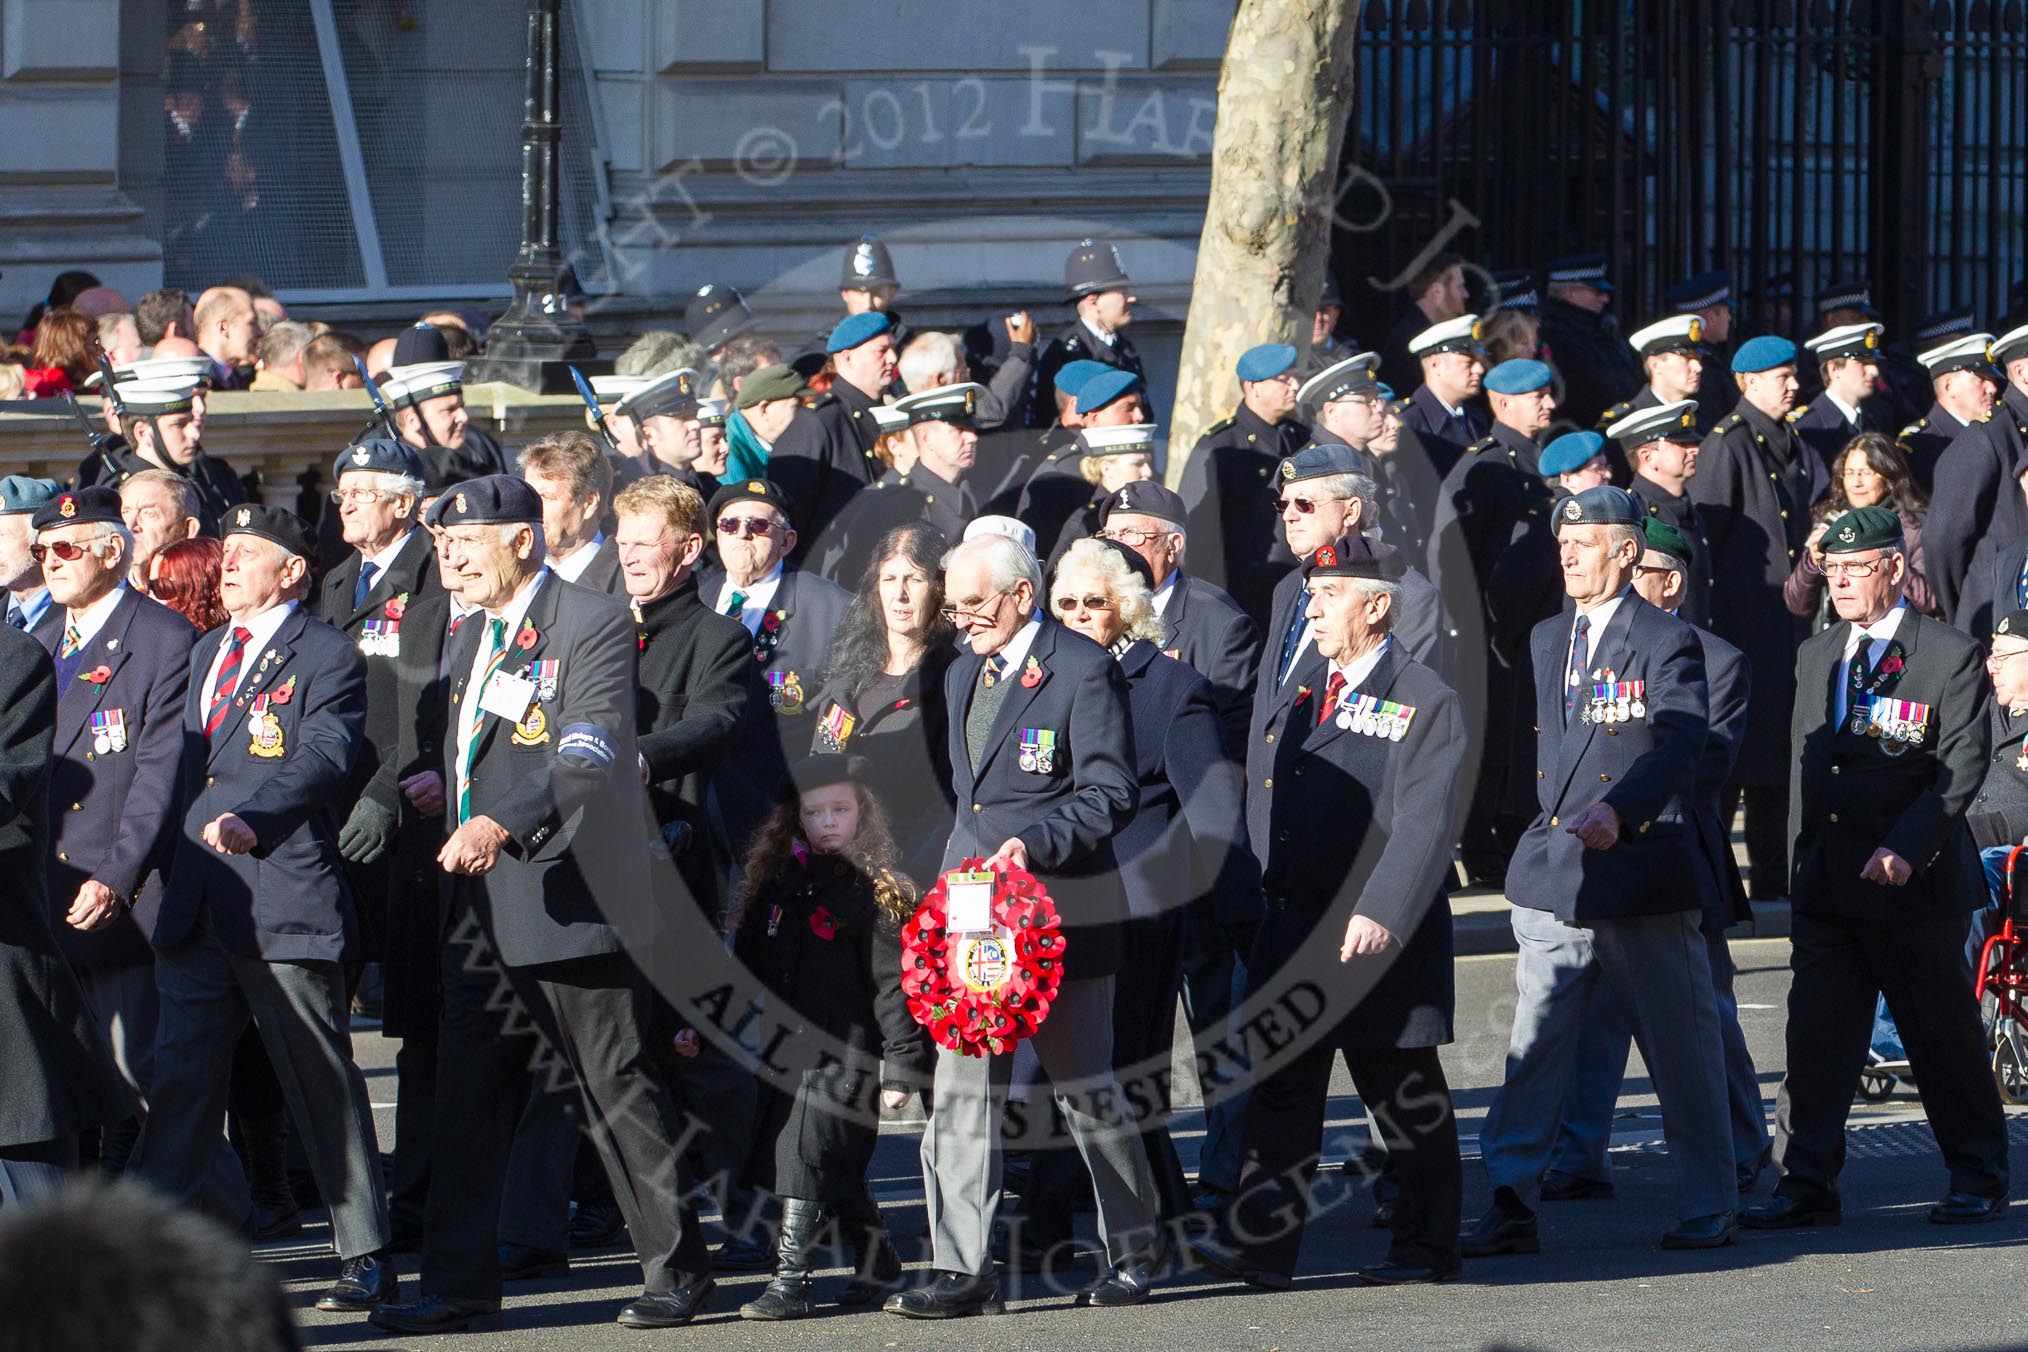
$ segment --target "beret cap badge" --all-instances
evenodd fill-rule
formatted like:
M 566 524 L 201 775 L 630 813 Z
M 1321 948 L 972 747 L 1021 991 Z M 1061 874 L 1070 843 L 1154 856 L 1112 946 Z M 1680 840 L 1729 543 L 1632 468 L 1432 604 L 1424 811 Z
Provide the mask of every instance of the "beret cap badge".
M 242 508 L 237 515 L 237 524 L 241 526 L 245 526 L 249 524 L 251 520 L 251 510 Z
M 1580 520 L 1583 514 L 1583 509 L 1574 498 L 1567 499 L 1562 510 L 1566 520 Z
M 354 464 L 363 466 L 371 462 L 372 456 L 370 451 L 363 445 L 354 449 L 351 457 Z
M 1331 546 L 1322 546 L 1316 552 L 1314 559 L 1315 565 L 1321 567 L 1335 567 L 1337 563 L 1336 552 Z
M 1839 533 L 1839 538 L 1841 542 L 1849 544 L 1855 541 L 1857 537 L 1856 529 L 1850 525 L 1846 525 Z
M 468 509 L 468 501 L 465 494 L 460 493 L 456 495 L 455 502 L 456 510 L 464 514 Z
M 60 515 L 66 518 L 74 517 L 77 510 L 73 496 L 65 495 L 61 501 L 59 508 Z
M 1281 477 L 1285 480 L 1291 480 L 1295 478 L 1297 470 L 1292 460 L 1284 460 L 1280 467 Z

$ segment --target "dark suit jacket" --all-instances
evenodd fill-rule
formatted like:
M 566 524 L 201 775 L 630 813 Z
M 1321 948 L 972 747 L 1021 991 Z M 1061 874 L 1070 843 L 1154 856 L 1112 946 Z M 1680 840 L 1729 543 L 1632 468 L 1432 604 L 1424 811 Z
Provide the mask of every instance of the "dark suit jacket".
M 1403 414 L 1404 426 L 1417 437 L 1421 447 L 1440 480 L 1448 476 L 1455 465 L 1474 443 L 1490 433 L 1491 421 L 1487 414 L 1475 404 L 1464 405 L 1462 424 L 1450 416 L 1439 399 L 1420 380 L 1419 374 Z
M 1188 573 L 1179 573 L 1162 618 L 1168 630 L 1164 651 L 1200 672 L 1210 683 L 1228 751 L 1237 758 L 1243 753 L 1262 654 L 1262 636 L 1252 619 L 1221 589 Z
M 179 833 L 152 942 L 168 949 L 187 939 L 201 912 L 217 941 L 228 953 L 275 962 L 336 961 L 353 957 L 358 938 L 355 910 L 335 843 L 348 808 L 347 787 L 361 743 L 366 712 L 366 664 L 344 635 L 299 609 L 287 617 L 265 649 L 244 653 L 236 694 L 215 735 L 207 742 L 204 732 L 209 671 L 231 625 L 207 633 L 193 648 L 183 721 Z M 221 856 L 201 839 L 205 826 L 225 812 L 238 815 L 258 838 L 251 854 Z M 284 754 L 274 760 L 254 755 L 248 717 L 255 696 L 274 697 L 267 710 L 280 722 Z
M 77 675 L 59 692 L 49 794 L 53 811 L 47 853 L 51 929 L 67 960 L 80 965 L 137 965 L 154 961 L 148 938 L 161 904 L 162 874 L 173 846 L 178 768 L 183 748 L 183 713 L 195 629 L 174 611 L 129 589 L 76 660 Z M 80 885 L 94 879 L 112 889 L 131 909 L 97 931 L 79 931 L 62 920 Z M 92 714 L 120 714 L 127 737 L 125 747 L 98 753 L 90 729 Z M 99 684 L 83 678 L 102 665 L 111 673 Z M 50 644 L 61 643 L 61 617 Z
M 105 1049 L 88 1017 L 73 973 L 61 959 L 49 929 L 44 869 L 49 810 L 48 776 L 58 705 L 52 662 L 31 636 L 0 624 L 0 784 L 0 1085 L 0 1148 L 50 1141 L 124 1118 L 131 1110 Z
M 1309 429 L 1293 417 L 1270 425 L 1242 403 L 1233 416 L 1212 426 L 1193 448 L 1176 487 L 1188 510 L 1187 528 L 1197 572 L 1224 588 L 1257 623 L 1265 621 L 1276 583 L 1297 564 L 1283 542 L 1274 502 L 1281 488 L 1276 467 L 1307 444 Z
M 2018 845 L 2028 840 L 2028 772 L 2020 764 L 2028 755 L 2023 743 L 2028 740 L 2028 714 L 2014 715 L 1995 699 L 1989 702 L 1988 717 L 1991 754 L 1982 783 L 1966 818 L 1978 848 Z
M 1995 554 L 2028 534 L 2028 505 L 2014 482 L 2024 454 L 2028 454 L 2028 394 L 2010 385 L 1985 420 L 1968 425 L 1942 453 L 1935 466 L 1935 488 L 1924 532 L 1928 577 L 1946 616 L 1961 629 L 1983 639 L 1994 616 L 1984 613 L 1979 579 L 1985 578 Z
M 955 808 L 944 675 L 959 655 L 953 646 L 928 653 L 887 702 L 865 709 L 866 691 L 850 689 L 834 680 L 814 703 L 812 752 L 842 752 L 863 756 L 867 763 L 867 781 L 887 812 L 900 853 L 900 869 L 924 890 L 934 883 L 945 843 L 939 828 Z M 834 707 L 842 705 L 855 719 L 841 747 L 829 734 L 824 723 Z
M 764 680 L 772 674 L 780 679 L 768 682 L 769 706 L 784 726 L 784 745 L 801 745 L 807 742 L 807 725 L 812 700 L 820 689 L 833 636 L 852 600 L 852 594 L 821 577 L 791 564 L 785 565 L 768 613 L 775 626 L 770 632 L 766 618 L 750 642 L 751 651 Z M 697 570 L 697 591 L 702 604 L 712 609 L 726 579 L 722 570 L 715 568 Z M 788 693 L 791 684 L 801 692 L 799 698 Z
M 1514 904 L 1552 912 L 1565 923 L 1584 926 L 1621 917 L 1706 909 L 1717 904 L 1718 885 L 1700 845 L 1695 825 L 1696 779 L 1709 733 L 1709 700 L 1699 631 L 1628 592 L 1605 627 L 1591 635 L 1589 665 L 1596 681 L 1644 682 L 1645 716 L 1612 723 L 1585 722 L 1574 714 L 1566 728 L 1563 708 L 1572 616 L 1558 615 L 1539 623 L 1532 634 L 1539 809 L 1510 862 L 1505 891 Z M 1564 827 L 1584 809 L 1600 801 L 1613 806 L 1621 822 L 1618 842 L 1603 851 L 1586 847 Z
M 353 600 L 363 560 L 355 549 L 322 581 L 315 609 L 316 615 L 358 644 L 363 641 L 367 623 L 396 624 L 396 645 L 410 634 L 406 607 L 442 588 L 437 576 L 434 542 L 428 529 L 413 529 L 387 570 L 376 577 L 362 604 L 355 606 Z M 398 687 L 398 647 L 394 654 L 364 653 L 367 676 L 366 740 L 355 763 L 345 808 L 370 789 L 385 809 L 399 814 L 397 778 L 379 773 L 399 752 L 399 723 L 403 714 Z M 387 608 L 399 598 L 401 614 L 390 621 Z
M 827 394 L 797 413 L 771 447 L 766 476 L 789 498 L 791 523 L 800 536 L 790 562 L 797 565 L 822 557 L 829 525 L 858 492 L 874 483 L 884 468 L 871 452 L 878 435 L 870 411 L 873 401 L 842 380 Z
M 1990 636 L 1990 624 L 2010 611 L 2021 607 L 2020 584 L 2024 568 L 2028 568 L 2028 535 L 1995 551 L 1990 578 L 1990 604 L 1989 627 L 1983 632 L 1973 634 L 1974 638 L 1984 641 Z
M 1717 886 L 1716 908 L 1711 917 L 1723 928 L 1753 918 L 1730 840 L 1730 821 L 1722 814 L 1722 792 L 1730 778 L 1744 733 L 1751 692 L 1749 674 L 1743 653 L 1708 631 L 1699 630 L 1709 696 L 1709 730 L 1697 771 L 1694 825 Z
M 1131 913 L 1137 919 L 1166 916 L 1180 923 L 1186 910 L 1204 897 L 1211 922 L 1226 932 L 1258 923 L 1261 908 L 1259 864 L 1248 847 L 1240 771 L 1227 752 L 1211 687 L 1203 676 L 1144 641 L 1136 641 L 1117 659 L 1127 679 L 1140 786 L 1139 808 L 1114 842 Z
M 398 803 L 397 836 L 389 857 L 386 932 L 382 955 L 384 987 L 383 1032 L 399 1038 L 435 1028 L 444 902 L 448 880 L 436 860 L 447 833 L 443 814 L 423 814 L 400 792 L 399 783 L 426 770 L 444 774 L 448 693 L 444 662 L 451 610 L 450 594 L 439 586 L 418 593 L 402 617 L 401 640 L 396 662 L 398 708 L 395 755 L 383 761 L 366 793 L 379 800 Z
M 1432 583 L 1412 569 L 1402 577 L 1390 631 L 1417 661 L 1441 674 L 1443 670 L 1443 642 L 1445 638 L 1442 603 Z M 1269 628 L 1263 636 L 1259 684 L 1254 695 L 1252 729 L 1257 733 L 1265 703 L 1273 700 L 1277 664 L 1289 629 L 1296 620 L 1304 583 L 1300 571 L 1287 575 L 1276 587 Z M 1307 682 L 1308 675 L 1325 662 L 1312 642 L 1297 656 L 1283 684 Z
M 1444 894 L 1456 821 L 1462 811 L 1466 734 L 1461 703 L 1436 675 L 1407 656 L 1396 640 L 1358 686 L 1343 692 L 1341 709 L 1365 693 L 1416 709 L 1406 735 L 1398 742 L 1349 730 L 1334 717 L 1318 725 L 1324 686 L 1286 686 L 1273 703 L 1264 763 L 1273 773 L 1249 777 L 1247 809 L 1251 831 L 1264 861 L 1265 914 L 1248 965 L 1250 994 L 1273 988 L 1280 970 L 1309 945 L 1328 950 L 1332 962 L 1352 916 L 1363 915 L 1386 928 L 1396 944 L 1343 970 L 1351 982 L 1373 981 L 1338 1035 L 1364 1047 L 1428 1047 L 1451 1041 L 1454 1004 L 1451 915 Z
M 1032 687 L 1011 671 L 979 765 L 972 766 L 964 730 L 984 660 L 970 651 L 953 663 L 946 678 L 953 785 L 958 805 L 941 868 L 949 870 L 967 858 L 990 856 L 1009 838 L 1020 837 L 1027 849 L 1030 868 L 1054 901 L 1066 931 L 1065 977 L 1084 978 L 1113 974 L 1120 961 L 1119 927 L 1129 910 L 1112 843 L 1137 809 L 1139 788 L 1126 678 L 1109 653 L 1088 639 L 1046 618 L 1028 651 L 1041 675 Z M 1055 732 L 1055 754 L 1049 771 L 1021 769 L 1018 744 L 1024 728 Z
M 456 880 L 454 887 L 472 906 L 504 964 L 524 966 L 621 951 L 644 952 L 660 935 L 649 871 L 646 806 L 639 774 L 636 717 L 638 629 L 626 604 L 545 573 L 522 625 L 536 636 L 525 649 L 514 636 L 500 672 L 522 676 L 537 661 L 560 661 L 555 697 L 534 702 L 542 714 L 540 735 L 527 738 L 498 714 L 482 713 L 474 741 L 470 812 L 498 822 L 511 838 L 497 865 L 481 878 Z M 468 682 L 488 620 L 474 612 L 449 644 L 450 711 L 445 740 L 446 806 L 455 827 L 458 720 L 466 701 L 482 697 Z
M 1831 724 L 1833 690 L 1846 678 L 1845 651 L 1852 625 L 1839 621 L 1809 639 L 1798 653 L 1792 736 L 1798 752 L 1790 792 L 1792 904 L 1795 909 L 1880 921 L 1937 919 L 1985 905 L 1988 888 L 1965 816 L 1978 794 L 1990 755 L 1989 694 L 1979 644 L 1945 624 L 1910 610 L 1895 634 L 1905 659 L 1900 678 L 1881 696 L 1930 705 L 1929 722 L 1919 746 L 1849 732 L 1849 719 Z M 1890 849 L 1914 868 L 1912 879 L 1902 887 L 1879 886 L 1858 876 L 1875 849 Z
M 575 585 L 625 599 L 626 595 L 615 539 L 608 533 L 585 569 L 579 576 Z M 707 493 L 705 500 L 710 501 Z

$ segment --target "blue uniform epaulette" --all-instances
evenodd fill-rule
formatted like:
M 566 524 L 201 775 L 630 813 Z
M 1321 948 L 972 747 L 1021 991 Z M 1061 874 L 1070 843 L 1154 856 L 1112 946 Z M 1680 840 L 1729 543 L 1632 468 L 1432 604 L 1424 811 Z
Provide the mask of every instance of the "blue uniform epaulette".
M 1498 448 L 1499 443 L 1496 437 L 1488 436 L 1478 440 L 1468 448 L 1468 452 L 1475 454 L 1485 450 Z
M 1742 421 L 1739 413 L 1735 412 L 1725 416 L 1713 429 L 1714 433 L 1725 433 L 1740 425 Z

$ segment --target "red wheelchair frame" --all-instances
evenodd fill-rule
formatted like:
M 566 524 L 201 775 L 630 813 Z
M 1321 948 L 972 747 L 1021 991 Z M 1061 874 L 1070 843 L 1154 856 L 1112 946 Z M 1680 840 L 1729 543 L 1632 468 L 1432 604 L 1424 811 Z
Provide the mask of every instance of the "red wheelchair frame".
M 2009 853 L 2004 866 L 2000 929 L 1983 944 L 1976 972 L 1976 994 L 1987 1025 L 1992 1068 L 2002 1098 L 2007 1104 L 2028 1104 L 2028 915 L 2024 915 L 2024 897 L 2016 887 L 2016 865 L 2028 851 L 2028 846 L 2015 846 Z

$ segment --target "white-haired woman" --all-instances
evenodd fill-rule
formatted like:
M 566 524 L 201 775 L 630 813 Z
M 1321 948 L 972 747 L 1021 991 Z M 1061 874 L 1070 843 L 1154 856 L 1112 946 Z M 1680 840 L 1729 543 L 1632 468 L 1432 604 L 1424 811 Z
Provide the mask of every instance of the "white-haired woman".
M 1211 686 L 1202 674 L 1160 651 L 1165 627 L 1152 608 L 1152 571 L 1135 551 L 1114 541 L 1092 538 L 1070 544 L 1057 566 L 1048 601 L 1055 619 L 1112 651 L 1127 680 L 1141 795 L 1137 815 L 1113 842 L 1130 909 L 1114 1000 L 1114 1067 L 1159 1088 L 1159 1111 L 1142 1121 L 1143 1135 L 1166 1221 L 1190 1212 L 1190 1195 L 1166 1127 L 1166 1076 L 1150 1079 L 1150 1067 L 1169 1066 L 1186 918 L 1224 927 L 1241 953 L 1248 950 L 1261 907 L 1259 865 L 1247 845 L 1240 775 L 1225 746 Z M 1044 1254 L 1069 1237 L 1071 1212 L 1087 1190 L 1075 1153 L 1055 1149 L 1038 1153 L 1023 1200 L 1029 1236 Z

